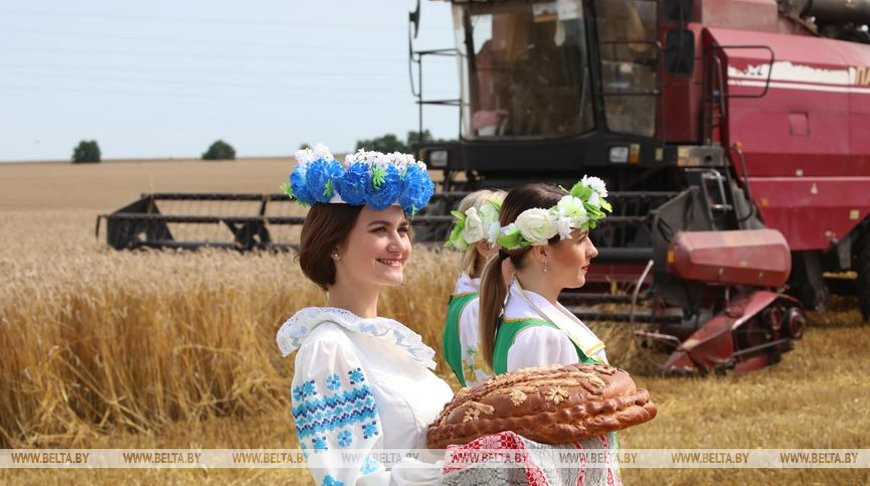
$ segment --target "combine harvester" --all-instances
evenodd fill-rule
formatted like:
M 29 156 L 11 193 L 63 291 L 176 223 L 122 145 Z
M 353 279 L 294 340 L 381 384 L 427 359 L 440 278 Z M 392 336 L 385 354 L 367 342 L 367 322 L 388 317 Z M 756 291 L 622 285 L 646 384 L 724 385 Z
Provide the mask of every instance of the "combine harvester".
M 432 170 L 443 171 L 442 194 L 414 224 L 429 224 L 434 231 L 418 232 L 436 240 L 444 237 L 448 212 L 463 193 L 480 188 L 507 188 L 530 180 L 569 184 L 585 173 L 608 182 L 615 214 L 591 233 L 600 253 L 581 292 L 566 292 L 560 299 L 584 320 L 624 321 L 638 326 L 637 338 L 667 373 L 750 371 L 772 365 L 800 339 L 805 323 L 803 308 L 823 309 L 831 292 L 856 294 L 865 320 L 870 316 L 870 34 L 870 0 L 564 0 L 554 1 L 452 1 L 457 46 L 450 49 L 418 51 L 412 47 L 420 23 L 419 6 L 410 16 L 412 87 L 420 109 L 420 133 L 424 132 L 423 105 L 457 106 L 460 113 L 460 137 L 457 143 L 419 144 L 415 149 Z M 293 239 L 277 241 L 272 228 L 300 223 L 300 216 L 270 216 L 266 208 L 285 196 L 213 195 L 209 198 L 254 197 L 262 205 L 243 219 L 211 215 L 184 221 L 155 210 L 162 195 L 145 195 L 141 200 L 107 217 L 109 243 L 118 248 L 142 246 L 197 246 L 197 242 L 180 242 L 162 225 L 216 223 L 230 228 L 231 246 L 241 249 L 292 246 Z M 438 56 L 456 56 L 460 73 L 459 100 L 427 100 L 421 90 L 424 60 Z

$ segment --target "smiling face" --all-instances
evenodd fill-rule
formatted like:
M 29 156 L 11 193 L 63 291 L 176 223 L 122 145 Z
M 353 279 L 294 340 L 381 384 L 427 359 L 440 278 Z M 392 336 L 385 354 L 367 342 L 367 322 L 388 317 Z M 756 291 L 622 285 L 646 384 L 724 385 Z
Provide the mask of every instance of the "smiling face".
M 551 245 L 552 250 L 548 263 L 549 270 L 548 276 L 562 288 L 577 288 L 583 286 L 586 281 L 586 275 L 591 260 L 598 255 L 598 251 L 588 236 L 588 231 L 575 229 L 568 238 Z
M 405 265 L 411 254 L 411 246 L 408 223 L 403 211 L 397 206 L 392 206 L 384 210 L 376 211 L 367 206 L 361 210 L 354 226 L 346 239 L 337 249 L 338 258 L 336 262 L 336 280 L 361 285 L 395 286 L 403 282 Z

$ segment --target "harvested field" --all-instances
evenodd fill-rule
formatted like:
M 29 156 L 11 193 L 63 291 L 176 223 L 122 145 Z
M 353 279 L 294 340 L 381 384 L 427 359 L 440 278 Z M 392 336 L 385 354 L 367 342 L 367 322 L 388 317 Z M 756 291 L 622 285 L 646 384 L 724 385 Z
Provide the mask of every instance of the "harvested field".
M 321 291 L 304 279 L 290 254 L 241 254 L 214 250 L 191 252 L 114 252 L 94 237 L 94 217 L 135 199 L 141 191 L 209 191 L 274 192 L 289 170 L 291 160 L 117 162 L 80 166 L 65 164 L 0 164 L 0 341 L 4 354 L 0 364 L 0 443 L 2 447 L 111 448 L 296 448 L 287 394 L 293 361 L 280 358 L 273 335 L 282 320 L 297 308 L 323 302 Z M 862 323 L 852 301 L 839 298 L 830 312 L 814 314 L 804 339 L 777 367 L 743 376 L 677 379 L 647 374 L 626 327 L 590 322 L 608 344 L 611 361 L 633 372 L 640 385 L 649 388 L 660 412 L 654 422 L 620 433 L 623 448 L 870 448 L 870 386 L 869 326 Z M 438 350 L 446 300 L 457 272 L 458 256 L 418 248 L 407 274 L 407 284 L 382 296 L 381 311 L 416 328 L 430 345 Z M 7 484 L 152 482 L 193 483 L 311 483 L 306 470 L 46 470 L 0 470 L 0 482 Z M 711 469 L 655 470 L 623 470 L 625 484 L 772 483 L 857 484 L 870 482 L 870 471 L 826 469 L 789 470 Z M 439 372 L 456 386 L 441 362 Z

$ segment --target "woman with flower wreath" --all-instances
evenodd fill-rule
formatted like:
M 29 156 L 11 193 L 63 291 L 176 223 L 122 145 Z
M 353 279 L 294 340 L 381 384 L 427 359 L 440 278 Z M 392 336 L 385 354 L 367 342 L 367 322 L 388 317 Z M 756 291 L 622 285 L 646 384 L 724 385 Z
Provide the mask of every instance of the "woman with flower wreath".
M 305 307 L 285 322 L 277 333 L 277 343 L 284 357 L 296 352 L 292 391 L 292 413 L 301 449 L 308 451 L 308 466 L 318 485 L 385 484 L 433 484 L 440 481 L 439 457 L 420 457 L 427 463 L 402 463 L 388 471 L 376 458 L 378 449 L 425 449 L 427 427 L 453 395 L 449 386 L 434 374 L 434 352 L 423 343 L 419 334 L 399 322 L 377 316 L 378 298 L 382 287 L 402 284 L 404 267 L 411 255 L 408 217 L 425 206 L 435 190 L 424 165 L 409 155 L 361 151 L 348 157 L 343 165 L 334 159 L 322 144 L 296 154 L 297 165 L 283 190 L 301 203 L 311 206 L 302 228 L 299 262 L 304 274 L 327 292 L 326 307 Z M 362 454 L 340 455 L 341 451 L 350 449 Z
M 497 241 L 501 248 L 498 255 L 486 264 L 480 289 L 480 352 L 496 375 L 525 368 L 574 363 L 607 363 L 604 343 L 578 318 L 558 302 L 557 297 L 563 289 L 583 287 L 590 262 L 599 253 L 589 238 L 589 231 L 611 211 L 604 182 L 596 177 L 585 177 L 569 190 L 542 184 L 532 184 L 516 187 L 507 194 L 501 208 L 500 217 L 501 231 Z M 615 435 L 611 434 L 581 441 L 584 448 L 611 448 L 616 446 Z M 508 259 L 515 275 L 509 289 L 502 277 L 502 263 Z M 608 483 L 619 479 L 618 468 L 614 463 L 601 478 Z
M 443 349 L 445 360 L 451 368 L 462 386 L 474 386 L 490 376 L 486 366 L 478 350 L 479 309 L 478 296 L 480 284 L 480 276 L 488 259 L 498 253 L 496 240 L 499 234 L 500 228 L 498 217 L 500 207 L 505 195 L 505 191 L 479 190 L 469 194 L 462 199 L 456 211 L 452 212 L 455 222 L 449 238 L 444 245 L 464 251 L 461 262 L 461 272 L 448 304 L 448 309 L 443 336 Z

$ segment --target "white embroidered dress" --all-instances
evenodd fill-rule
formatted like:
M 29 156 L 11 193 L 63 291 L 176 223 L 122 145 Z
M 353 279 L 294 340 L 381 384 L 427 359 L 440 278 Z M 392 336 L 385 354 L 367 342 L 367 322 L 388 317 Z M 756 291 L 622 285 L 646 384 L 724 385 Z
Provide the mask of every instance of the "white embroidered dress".
M 452 397 L 452 391 L 445 382 L 432 373 L 434 351 L 423 343 L 420 336 L 397 321 L 384 318 L 361 318 L 346 310 L 327 307 L 310 307 L 301 310 L 283 324 L 277 334 L 278 346 L 285 357 L 297 350 L 292 388 L 292 410 L 297 434 L 301 447 L 310 452 L 309 467 L 317 484 L 331 486 L 359 484 L 437 484 L 440 479 L 440 457 L 420 457 L 425 464 L 402 464 L 388 472 L 377 459 L 379 449 L 425 449 L 427 427 Z M 342 449 L 371 450 L 372 454 L 362 454 L 355 464 L 340 463 L 332 453 Z
M 479 352 L 479 297 L 468 302 L 460 314 L 458 321 L 458 328 L 463 368 L 463 375 L 466 386 L 474 386 L 480 383 L 492 375 Z M 467 273 L 463 272 L 458 279 L 453 295 L 460 295 L 472 293 L 479 294 L 481 278 L 471 278 Z

